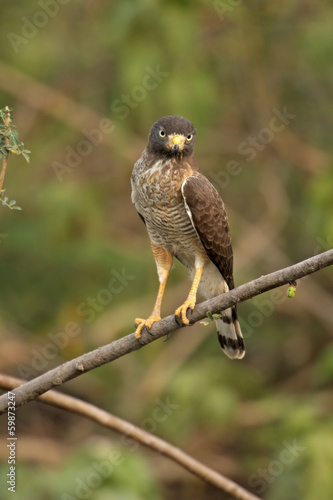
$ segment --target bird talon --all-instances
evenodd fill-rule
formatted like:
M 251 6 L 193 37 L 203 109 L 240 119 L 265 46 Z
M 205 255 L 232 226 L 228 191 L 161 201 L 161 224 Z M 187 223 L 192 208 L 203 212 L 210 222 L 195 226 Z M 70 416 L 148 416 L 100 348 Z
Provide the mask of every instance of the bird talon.
M 181 318 L 183 325 L 189 325 L 189 320 L 187 317 L 187 310 L 191 308 L 191 312 L 194 308 L 195 304 L 193 301 L 186 300 L 183 305 L 176 309 L 175 314 L 176 317 Z
M 140 318 L 136 318 L 135 321 L 135 327 L 136 325 L 135 337 L 138 339 L 142 338 L 141 337 L 141 333 L 145 325 L 145 320 Z
M 140 340 L 142 331 L 146 326 L 148 330 L 149 330 L 155 322 L 160 320 L 162 318 L 159 316 L 150 316 L 149 318 L 145 320 L 146 319 L 136 318 L 135 320 L 135 324 L 137 327 L 135 333 L 135 337 Z

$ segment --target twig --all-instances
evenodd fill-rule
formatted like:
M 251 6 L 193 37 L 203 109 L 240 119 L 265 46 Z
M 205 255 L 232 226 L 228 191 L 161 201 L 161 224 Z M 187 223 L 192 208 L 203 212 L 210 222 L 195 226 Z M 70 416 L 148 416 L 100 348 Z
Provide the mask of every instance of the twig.
M 47 372 L 24 384 L 14 391 L 16 406 L 20 406 L 35 398 L 43 393 L 93 369 L 119 358 L 179 329 L 180 327 L 173 314 L 155 323 L 149 332 L 144 332 L 139 342 L 133 333 L 95 350 L 82 355 Z M 226 309 L 231 306 L 254 297 L 259 294 L 301 278 L 333 264 L 333 250 L 329 250 L 316 256 L 286 268 L 261 277 L 226 293 L 201 303 L 195 307 L 190 317 L 191 323 L 195 323 L 205 317 L 207 312 L 216 313 Z M 0 398 L 0 415 L 4 413 L 8 406 L 7 396 L 3 394 Z
M 9 153 L 7 150 L 7 152 L 4 156 L 3 161 L 1 174 L 0 179 L 0 194 L 1 194 L 7 167 Z M 9 127 L 10 123 L 10 111 L 8 106 L 7 105 L 5 109 L 6 113 L 5 122 L 5 127 Z M 4 139 L 5 141 L 5 146 L 9 146 L 9 137 L 6 135 Z
M 260 500 L 260 498 L 246 490 L 231 480 L 195 459 L 180 449 L 142 429 L 89 403 L 83 401 L 77 398 L 62 394 L 52 390 L 47 393 L 37 398 L 41 402 L 67 410 L 87 418 L 105 427 L 131 438 L 144 445 L 160 453 L 174 461 L 198 477 L 238 499 L 243 500 Z M 11 390 L 25 383 L 25 381 L 20 379 L 0 374 L 0 387 Z

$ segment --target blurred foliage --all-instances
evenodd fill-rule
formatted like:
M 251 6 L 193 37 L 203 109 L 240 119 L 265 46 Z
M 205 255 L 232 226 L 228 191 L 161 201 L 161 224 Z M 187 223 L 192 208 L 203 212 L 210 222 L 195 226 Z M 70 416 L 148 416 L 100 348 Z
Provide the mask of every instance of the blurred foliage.
M 30 151 L 23 148 L 24 144 L 19 141 L 19 134 L 14 125 L 11 118 L 10 114 L 12 110 L 7 107 L 0 110 L 0 118 L 3 123 L 2 125 L 0 121 L 0 158 L 2 159 L 10 153 L 16 154 L 18 155 L 22 154 L 26 161 L 29 163 L 29 155 Z
M 24 149 L 24 144 L 19 141 L 19 134 L 14 125 L 11 118 L 11 108 L 6 107 L 0 110 L 0 119 L 2 123 L 0 121 L 0 157 L 1 165 L 0 188 L 0 200 L 3 206 L 6 206 L 12 210 L 21 210 L 21 207 L 17 206 L 15 200 L 10 200 L 5 194 L 5 189 L 3 187 L 8 161 L 9 154 L 23 155 L 26 161 L 29 162 L 29 155 L 30 151 Z
M 273 2 L 189 1 L 114 0 L 16 2 L 5 5 L 1 18 L 0 107 L 10 106 L 20 136 L 32 151 L 29 167 L 13 154 L 5 185 L 24 211 L 1 210 L 0 311 L 1 371 L 31 377 L 132 331 L 134 317 L 149 315 L 157 289 L 157 276 L 145 229 L 131 204 L 129 183 L 132 167 L 145 146 L 150 125 L 163 114 L 187 116 L 198 128 L 196 155 L 201 168 L 219 190 L 227 206 L 235 253 L 235 282 L 239 284 L 333 247 L 332 89 L 331 66 L 333 6 L 330 2 Z M 247 355 L 240 363 L 230 361 L 220 353 L 213 326 L 198 325 L 172 335 L 168 342 L 158 342 L 69 383 L 62 389 L 92 402 L 156 433 L 268 500 L 332 498 L 332 411 L 333 401 L 332 302 L 333 276 L 330 268 L 299 282 L 294 300 L 287 299 L 287 288 L 270 292 L 238 306 L 241 324 L 246 339 Z M 86 498 L 212 500 L 228 497 L 200 482 L 169 461 L 139 447 L 133 453 L 121 438 L 67 413 L 33 403 L 17 410 L 18 448 L 18 476 L 16 498 L 44 500 L 75 497 L 76 478 L 88 478 L 94 462 L 100 463 L 116 448 L 125 461 L 88 493 Z M 163 311 L 169 315 L 188 294 L 189 282 L 185 269 L 176 263 L 166 291 Z M 161 422 L 153 420 L 155 405 L 170 403 Z M 8 472 L 6 448 L 1 449 L 1 478 Z M 302 450 L 283 454 L 296 442 Z M 10 497 L 1 481 L 1 498 Z M 1 431 L 6 437 L 6 421 L 1 419 Z M 71 324 L 77 327 L 69 336 Z

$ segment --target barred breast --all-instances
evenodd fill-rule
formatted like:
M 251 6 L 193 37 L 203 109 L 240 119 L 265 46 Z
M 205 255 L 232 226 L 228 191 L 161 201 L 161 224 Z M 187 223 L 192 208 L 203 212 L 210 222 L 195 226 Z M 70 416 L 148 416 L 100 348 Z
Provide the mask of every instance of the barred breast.
M 194 265 L 194 260 L 199 252 L 206 261 L 207 255 L 186 211 L 183 197 L 181 191 L 181 185 L 188 176 L 193 174 L 191 167 L 179 169 L 174 161 L 159 161 L 149 168 L 144 168 L 148 165 L 140 160 L 134 167 L 135 174 L 132 178 L 132 200 L 138 212 L 144 219 L 152 243 L 169 251 L 174 255 L 185 265 L 191 269 Z

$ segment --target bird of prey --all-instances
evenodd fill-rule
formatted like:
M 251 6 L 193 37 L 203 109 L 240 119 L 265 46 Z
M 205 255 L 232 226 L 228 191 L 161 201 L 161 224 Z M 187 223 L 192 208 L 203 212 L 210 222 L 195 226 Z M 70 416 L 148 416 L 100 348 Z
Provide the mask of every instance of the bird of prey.
M 154 309 L 148 319 L 136 318 L 136 337 L 140 339 L 143 328 L 150 329 L 153 323 L 161 319 L 161 305 L 169 273 L 175 257 L 190 270 L 192 285 L 186 300 L 174 313 L 186 325 L 190 323 L 186 312 L 194 308 L 198 291 L 209 299 L 234 288 L 233 273 L 233 253 L 225 206 L 217 191 L 200 170 L 194 155 L 194 149 L 196 130 L 192 123 L 185 118 L 176 116 L 166 116 L 159 119 L 151 128 L 148 139 L 148 144 L 139 160 L 135 163 L 131 179 L 132 191 L 132 200 L 138 213 L 146 226 L 157 268 L 160 285 Z M 230 359 L 241 359 L 246 352 L 235 306 L 221 312 L 221 317 L 216 320 L 218 338 L 221 348 Z

